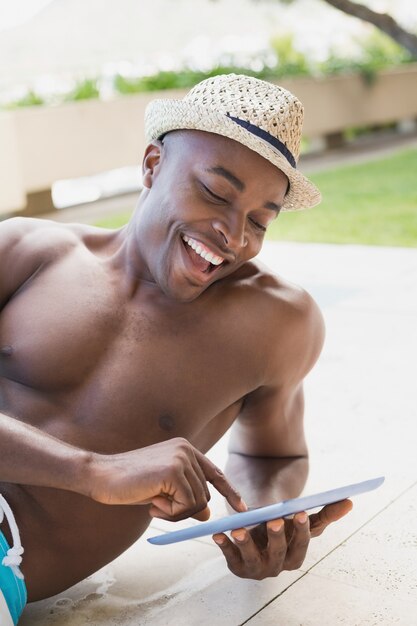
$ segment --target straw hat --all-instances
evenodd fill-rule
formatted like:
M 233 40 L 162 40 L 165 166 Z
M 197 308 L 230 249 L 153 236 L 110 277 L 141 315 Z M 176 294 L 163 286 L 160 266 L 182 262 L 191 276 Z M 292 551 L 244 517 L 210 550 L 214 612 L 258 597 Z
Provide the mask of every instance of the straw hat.
M 239 142 L 264 157 L 285 173 L 290 182 L 290 189 L 286 196 L 282 210 L 296 210 L 312 207 L 320 202 L 321 194 L 315 186 L 295 168 L 299 155 L 303 115 L 303 107 L 299 100 L 288 91 L 274 84 L 244 75 L 229 74 L 216 76 L 198 83 L 182 100 L 168 99 L 158 99 L 151 102 L 146 109 L 145 118 L 145 132 L 147 140 L 151 141 L 160 137 L 169 131 L 181 129 L 194 129 L 218 134 Z

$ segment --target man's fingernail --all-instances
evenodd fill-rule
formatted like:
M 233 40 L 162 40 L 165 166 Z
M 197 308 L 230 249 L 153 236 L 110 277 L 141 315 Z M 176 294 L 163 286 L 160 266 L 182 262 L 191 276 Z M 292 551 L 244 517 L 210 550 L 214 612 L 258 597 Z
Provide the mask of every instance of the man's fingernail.
M 246 537 L 246 532 L 242 530 L 241 531 L 237 531 L 233 533 L 233 538 L 237 540 L 238 541 L 244 541 Z
M 268 524 L 269 529 L 273 532 L 279 532 L 282 528 L 284 524 L 283 520 L 280 519 L 280 520 L 273 521 Z
M 213 538 L 214 542 L 218 545 L 223 545 L 225 542 L 225 538 L 222 536 L 213 536 Z
M 306 523 L 308 519 L 308 515 L 304 512 L 297 515 L 297 521 L 302 524 L 304 524 Z

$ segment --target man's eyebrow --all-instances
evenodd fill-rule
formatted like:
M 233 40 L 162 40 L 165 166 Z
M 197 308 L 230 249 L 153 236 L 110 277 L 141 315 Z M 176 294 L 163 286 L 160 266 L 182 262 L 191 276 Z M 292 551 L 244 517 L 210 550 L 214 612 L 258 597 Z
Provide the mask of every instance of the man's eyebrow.
M 245 189 L 245 184 L 232 173 L 228 170 L 220 166 L 216 166 L 206 170 L 207 172 L 222 176 L 236 188 L 239 192 L 243 192 Z

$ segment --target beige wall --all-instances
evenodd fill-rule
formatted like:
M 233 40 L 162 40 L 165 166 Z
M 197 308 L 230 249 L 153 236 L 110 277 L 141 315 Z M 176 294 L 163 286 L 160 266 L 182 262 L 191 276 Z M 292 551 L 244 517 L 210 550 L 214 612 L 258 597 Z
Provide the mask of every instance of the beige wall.
M 305 111 L 304 134 L 310 137 L 318 136 L 342 130 L 350 127 L 396 121 L 417 117 L 417 63 L 410 66 L 383 72 L 373 84 L 367 85 L 359 75 L 341 76 L 313 80 L 306 78 L 295 79 L 283 81 L 282 84 L 295 94 L 304 103 Z
M 24 206 L 26 201 L 26 194 L 22 179 L 16 137 L 14 115 L 5 113 L 0 116 L 0 212 L 6 212 L 12 208 Z
M 0 175 L 1 179 L 0 212 L 9 213 L 26 207 L 26 194 L 48 189 L 58 179 L 90 175 L 114 168 L 140 163 L 144 148 L 143 115 L 147 103 L 155 98 L 181 97 L 185 92 L 171 91 L 127 96 L 105 102 L 95 100 L 68 104 L 55 107 L 36 107 L 0 114 Z M 304 104 L 306 113 L 304 129 L 305 135 L 311 137 L 321 136 L 354 126 L 395 121 L 417 117 L 417 63 L 391 72 L 383 72 L 372 86 L 367 86 L 359 76 L 323 78 L 314 80 L 306 78 L 284 80 L 281 84 L 295 93 Z

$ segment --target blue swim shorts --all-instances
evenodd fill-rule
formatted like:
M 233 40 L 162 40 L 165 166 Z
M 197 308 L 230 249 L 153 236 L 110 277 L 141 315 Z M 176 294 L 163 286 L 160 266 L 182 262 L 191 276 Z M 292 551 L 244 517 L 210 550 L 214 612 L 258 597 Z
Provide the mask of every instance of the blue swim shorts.
M 23 551 L 20 544 L 20 539 L 17 529 L 13 528 L 14 547 L 11 549 L 3 533 L 0 530 L 0 622 L 1 626 L 15 626 L 19 619 L 27 602 L 27 592 L 25 582 L 18 566 L 21 560 L 20 556 Z M 10 517 L 11 513 L 4 500 L 0 494 L 0 522 L 4 512 L 10 524 Z M 13 519 L 13 526 L 15 526 L 14 517 Z

